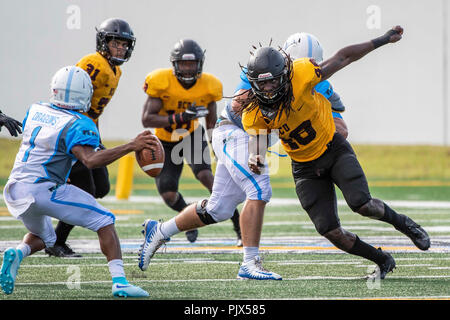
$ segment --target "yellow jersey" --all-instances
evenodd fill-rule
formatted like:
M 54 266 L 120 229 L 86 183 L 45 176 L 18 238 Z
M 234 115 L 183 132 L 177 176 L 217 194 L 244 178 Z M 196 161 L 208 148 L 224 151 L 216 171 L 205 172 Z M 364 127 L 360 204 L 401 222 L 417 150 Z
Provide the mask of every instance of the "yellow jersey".
M 264 117 L 258 108 L 243 113 L 242 118 L 242 122 L 245 130 L 251 135 L 266 134 L 275 129 L 279 129 L 279 135 L 283 148 L 293 160 L 300 162 L 306 162 L 314 160 L 321 156 L 327 150 L 327 144 L 331 141 L 336 130 L 332 115 L 331 104 L 322 94 L 318 93 L 314 90 L 315 85 L 321 81 L 321 71 L 319 66 L 312 60 L 308 58 L 302 58 L 293 61 L 293 69 L 292 86 L 294 99 L 291 105 L 291 109 L 288 118 L 283 110 L 278 112 L 282 112 L 281 117 L 278 113 L 273 120 Z
M 181 85 L 171 69 L 157 69 L 147 75 L 143 89 L 151 97 L 162 99 L 163 106 L 158 114 L 161 115 L 169 115 L 184 112 L 189 106 L 195 102 L 196 106 L 202 106 L 207 107 L 212 102 L 221 100 L 223 95 L 223 87 L 221 81 L 213 75 L 208 73 L 203 72 L 194 85 L 190 88 L 186 89 Z M 161 140 L 169 142 L 178 142 L 195 130 L 199 126 L 198 118 L 186 123 L 179 125 L 175 124 L 162 128 L 155 128 L 155 135 Z
M 94 90 L 90 110 L 85 115 L 89 117 L 98 125 L 98 119 L 114 94 L 119 82 L 122 73 L 119 66 L 115 66 L 115 73 L 114 71 L 105 57 L 103 57 L 99 52 L 84 56 L 76 65 L 86 71 L 90 75 Z

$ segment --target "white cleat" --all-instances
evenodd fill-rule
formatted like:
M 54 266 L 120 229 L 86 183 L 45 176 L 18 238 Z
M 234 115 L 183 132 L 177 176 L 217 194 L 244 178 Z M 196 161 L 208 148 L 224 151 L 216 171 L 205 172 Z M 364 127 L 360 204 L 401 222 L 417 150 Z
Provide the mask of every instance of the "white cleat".
M 18 251 L 14 248 L 9 248 L 5 250 L 3 258 L 3 262 L 0 273 L 0 284 L 2 289 L 6 294 L 10 294 L 13 292 L 15 285 L 15 281 L 17 274 L 17 272 L 20 266 L 19 255 Z
M 262 267 L 262 262 L 260 257 L 256 256 L 254 259 L 248 262 L 241 265 L 236 279 L 245 280 L 243 279 L 264 280 L 282 280 L 281 276 L 273 272 L 267 270 Z
M 141 247 L 139 254 L 139 262 L 138 266 L 143 272 L 147 269 L 151 259 L 155 253 L 162 245 L 170 240 L 170 238 L 165 238 L 160 230 L 162 224 L 157 221 L 148 219 L 143 224 L 144 228 L 143 232 L 144 236 L 144 241 Z
M 127 284 L 126 285 L 118 283 L 114 283 L 112 287 L 112 292 L 113 296 L 118 297 L 125 297 L 123 298 L 132 297 L 136 297 L 134 298 L 143 297 L 147 297 L 149 296 L 148 292 L 147 292 L 139 287 L 133 285 Z

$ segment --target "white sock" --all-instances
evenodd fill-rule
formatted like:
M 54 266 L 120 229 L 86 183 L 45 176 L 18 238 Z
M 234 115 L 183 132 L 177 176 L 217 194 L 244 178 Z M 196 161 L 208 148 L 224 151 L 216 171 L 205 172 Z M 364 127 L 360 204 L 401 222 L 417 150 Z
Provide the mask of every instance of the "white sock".
M 122 277 L 125 278 L 125 274 L 123 264 L 123 260 L 121 259 L 114 259 L 108 262 L 108 264 L 109 270 L 112 278 Z
M 160 230 L 164 237 L 168 238 L 178 233 L 180 233 L 180 231 L 177 226 L 175 222 L 175 217 L 166 222 L 163 222 Z
M 31 249 L 29 245 L 28 244 L 21 242 L 16 248 L 16 249 L 21 251 L 22 255 L 22 260 L 26 257 L 30 255 L 31 251 Z
M 244 263 L 248 262 L 252 260 L 257 256 L 258 256 L 259 252 L 259 247 L 243 247 L 244 253 Z

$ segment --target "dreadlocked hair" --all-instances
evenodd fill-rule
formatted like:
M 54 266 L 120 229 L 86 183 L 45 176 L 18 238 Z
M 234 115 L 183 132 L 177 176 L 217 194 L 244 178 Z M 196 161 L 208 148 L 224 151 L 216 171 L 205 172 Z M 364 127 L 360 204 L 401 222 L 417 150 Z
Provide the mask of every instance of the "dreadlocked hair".
M 240 93 L 229 98 L 235 99 L 239 102 L 240 106 L 238 110 L 234 111 L 241 116 L 245 112 L 250 112 L 257 108 L 278 110 L 278 114 L 277 117 L 281 117 L 282 113 L 285 112 L 288 117 L 292 109 L 293 111 L 291 104 L 294 99 L 292 85 L 291 81 L 293 77 L 292 66 L 292 61 L 287 53 L 279 46 L 279 50 L 285 57 L 288 72 L 287 73 L 287 78 L 288 78 L 285 90 L 286 91 L 281 100 L 273 104 L 265 104 L 264 102 L 260 101 L 252 89 L 248 89 Z M 242 70 L 244 67 L 239 64 Z

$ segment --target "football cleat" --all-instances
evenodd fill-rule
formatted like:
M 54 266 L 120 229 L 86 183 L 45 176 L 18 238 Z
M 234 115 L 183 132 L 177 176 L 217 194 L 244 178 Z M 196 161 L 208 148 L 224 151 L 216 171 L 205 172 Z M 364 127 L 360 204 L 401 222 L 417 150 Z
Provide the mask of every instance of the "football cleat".
M 402 229 L 397 229 L 411 239 L 416 246 L 421 250 L 428 250 L 430 246 L 430 238 L 426 231 L 419 225 L 416 223 L 410 218 L 404 215 L 405 219 L 404 226 Z
M 170 238 L 165 238 L 160 230 L 161 225 L 162 224 L 154 220 L 146 219 L 143 225 L 144 227 L 143 233 L 144 235 L 144 241 L 141 247 L 139 254 L 139 261 L 138 265 L 141 270 L 144 271 L 147 269 L 151 259 L 155 253 L 162 245 L 170 240 Z
M 385 252 L 380 248 L 377 249 L 382 252 L 385 257 L 385 261 L 382 264 L 378 265 L 372 274 L 367 277 L 370 278 L 376 278 L 385 279 L 387 273 L 392 272 L 396 268 L 396 264 L 394 258 L 387 252 Z
M 112 285 L 112 292 L 113 296 L 118 297 L 125 297 L 123 298 L 132 297 L 147 297 L 149 296 L 148 292 L 136 286 L 128 284 L 124 284 L 116 283 Z
M 252 260 L 248 262 L 241 265 L 238 273 L 237 278 L 243 280 L 243 279 L 266 280 L 282 280 L 281 276 L 273 272 L 271 272 L 263 268 L 261 258 L 258 256 Z
M 0 284 L 2 289 L 6 294 L 10 294 L 13 292 L 15 285 L 15 281 L 17 274 L 17 272 L 20 266 L 19 255 L 18 250 L 14 248 L 8 248 L 4 253 L 3 262 L 0 273 Z
M 49 255 L 50 256 L 60 257 L 71 258 L 75 258 L 82 257 L 82 255 L 75 252 L 71 249 L 69 245 L 65 244 L 61 245 L 56 244 L 52 247 L 45 248 L 45 253 Z
M 197 229 L 193 229 L 195 230 L 192 230 L 185 232 L 186 237 L 189 242 L 194 243 L 196 240 L 198 236 L 198 232 L 199 233 Z

